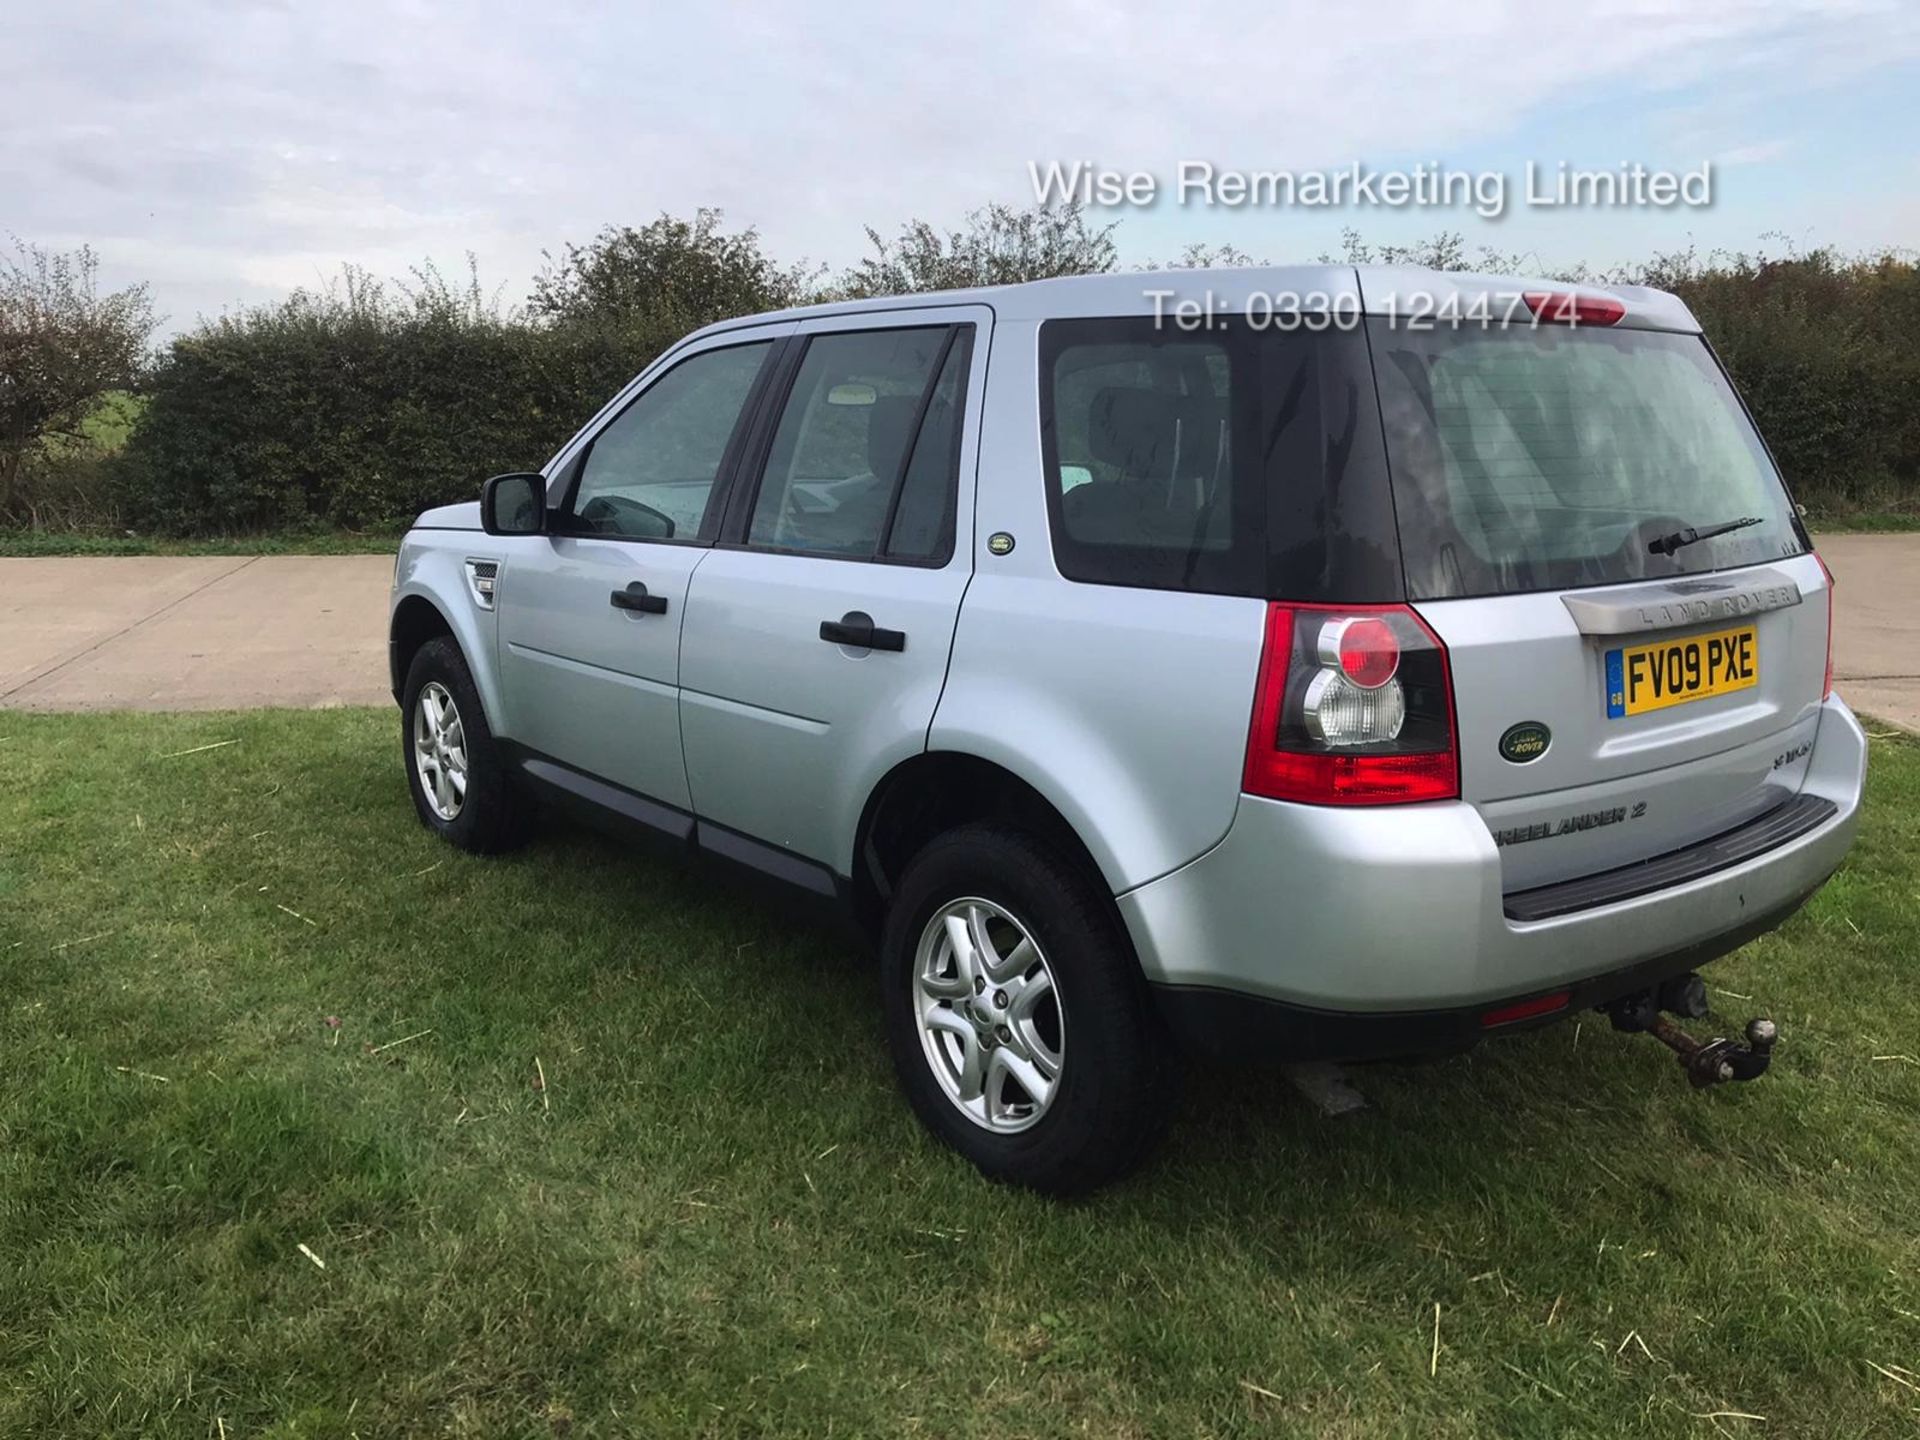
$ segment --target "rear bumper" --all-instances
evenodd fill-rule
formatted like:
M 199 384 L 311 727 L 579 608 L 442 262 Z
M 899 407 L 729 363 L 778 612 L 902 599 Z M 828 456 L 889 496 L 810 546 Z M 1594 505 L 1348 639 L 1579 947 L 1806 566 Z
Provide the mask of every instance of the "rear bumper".
M 1477 810 L 1463 802 L 1357 810 L 1299 806 L 1242 796 L 1231 831 L 1217 847 L 1180 869 L 1118 899 L 1145 973 L 1177 1028 L 1208 1049 L 1237 1048 L 1207 1041 L 1250 1025 L 1293 1052 L 1356 1056 L 1441 1048 L 1478 1038 L 1478 1014 L 1503 1002 L 1564 988 L 1575 990 L 1575 1005 L 1595 1004 L 1725 953 L 1779 923 L 1821 886 L 1843 860 L 1857 831 L 1866 757 L 1865 737 L 1844 702 L 1825 702 L 1801 794 L 1832 802 L 1831 816 L 1760 853 L 1653 891 L 1530 922 L 1508 915 L 1498 849 Z

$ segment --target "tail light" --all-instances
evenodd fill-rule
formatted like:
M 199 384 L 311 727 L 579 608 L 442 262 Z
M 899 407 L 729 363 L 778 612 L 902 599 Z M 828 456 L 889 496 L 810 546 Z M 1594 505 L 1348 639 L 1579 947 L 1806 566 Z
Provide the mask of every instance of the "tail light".
M 1823 684 L 1823 699 L 1830 698 L 1833 692 L 1833 646 L 1832 642 L 1834 617 L 1834 576 L 1824 560 L 1816 552 L 1815 557 L 1827 582 L 1827 625 L 1825 673 Z
M 1626 308 L 1623 302 L 1609 296 L 1583 295 L 1573 292 L 1524 292 L 1523 300 L 1538 321 L 1569 324 L 1614 325 L 1626 316 Z
M 1459 783 L 1450 677 L 1444 644 L 1407 606 L 1334 607 L 1270 604 L 1243 776 L 1243 790 L 1266 798 L 1327 805 L 1387 804 L 1457 798 Z

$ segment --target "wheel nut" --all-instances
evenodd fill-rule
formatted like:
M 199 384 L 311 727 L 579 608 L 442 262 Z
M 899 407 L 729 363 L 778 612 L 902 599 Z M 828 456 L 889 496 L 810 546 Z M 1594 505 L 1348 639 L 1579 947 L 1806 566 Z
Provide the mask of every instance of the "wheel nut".
M 993 1003 L 996 1008 L 1001 1009 L 1006 1009 L 1009 1003 L 1009 999 L 1006 991 L 1002 990 L 996 990 L 993 996 Z
M 1011 1037 L 1009 1028 L 1004 1024 L 996 1027 L 995 1034 L 999 1040 L 1004 1042 L 1010 1040 Z
M 974 987 L 976 994 L 984 992 L 985 984 L 984 978 L 976 976 L 974 983 Z

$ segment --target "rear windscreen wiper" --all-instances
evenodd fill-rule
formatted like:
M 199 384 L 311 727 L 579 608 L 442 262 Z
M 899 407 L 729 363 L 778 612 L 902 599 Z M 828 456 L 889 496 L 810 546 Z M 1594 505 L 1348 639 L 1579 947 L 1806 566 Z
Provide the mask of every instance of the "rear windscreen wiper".
M 1743 517 L 1701 529 L 1689 527 L 1654 539 L 1648 545 L 1648 551 L 1653 554 L 1671 555 L 1682 548 L 1713 537 L 1764 523 L 1763 517 Z

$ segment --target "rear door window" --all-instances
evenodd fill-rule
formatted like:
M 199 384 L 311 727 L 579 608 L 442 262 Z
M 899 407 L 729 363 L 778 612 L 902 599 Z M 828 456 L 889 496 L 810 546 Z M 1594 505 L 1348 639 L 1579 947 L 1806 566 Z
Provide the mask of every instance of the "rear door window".
M 1523 325 L 1410 328 L 1371 318 L 1368 322 L 1390 462 L 1409 597 L 1433 599 L 1601 585 L 1758 563 L 1804 550 L 1785 489 L 1731 387 L 1700 336 L 1647 330 Z M 1664 555 L 1649 548 L 1653 541 L 1689 527 L 1702 529 L 1736 520 L 1756 522 Z
M 816 335 L 809 340 L 770 443 L 746 538 L 755 547 L 865 559 L 884 555 L 915 561 L 934 561 L 950 553 L 961 391 L 968 351 L 965 326 L 892 328 Z

